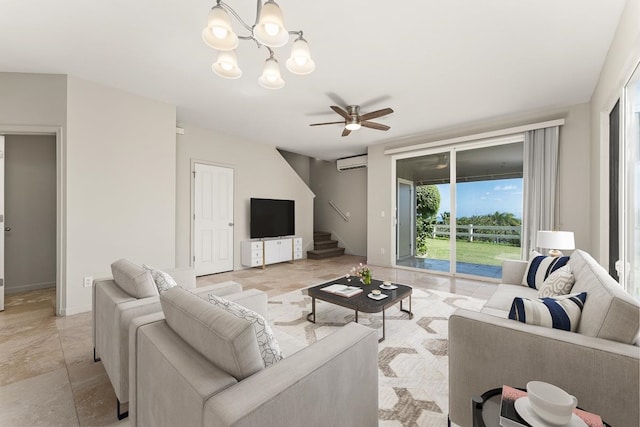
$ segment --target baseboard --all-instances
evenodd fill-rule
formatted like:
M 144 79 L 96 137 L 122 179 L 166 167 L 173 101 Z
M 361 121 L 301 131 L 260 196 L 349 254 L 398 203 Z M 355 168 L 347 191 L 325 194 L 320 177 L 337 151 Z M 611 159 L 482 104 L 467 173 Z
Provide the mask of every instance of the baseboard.
M 52 288 L 56 288 L 56 282 L 41 282 L 43 283 L 28 284 L 13 286 L 9 287 L 5 285 L 5 293 L 6 295 L 29 291 L 41 289 Z
M 79 314 L 92 311 L 92 307 L 93 306 L 90 305 L 86 306 L 79 306 L 64 308 L 60 310 L 60 316 L 69 316 L 77 314 Z

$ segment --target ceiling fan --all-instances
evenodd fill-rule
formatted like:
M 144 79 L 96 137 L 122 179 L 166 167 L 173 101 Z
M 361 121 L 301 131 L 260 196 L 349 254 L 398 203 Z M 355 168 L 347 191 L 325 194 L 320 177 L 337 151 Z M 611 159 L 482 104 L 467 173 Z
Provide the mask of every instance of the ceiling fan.
M 360 127 L 365 127 L 385 131 L 389 130 L 390 126 L 385 125 L 369 121 L 371 119 L 378 118 L 392 113 L 395 111 L 390 108 L 386 108 L 361 115 L 360 114 L 360 106 L 356 105 L 349 105 L 344 109 L 338 106 L 330 106 L 330 108 L 344 118 L 344 120 L 340 121 L 310 124 L 310 126 L 315 126 L 335 124 L 344 124 L 345 128 L 342 133 L 342 137 L 347 136 L 354 130 L 360 129 Z

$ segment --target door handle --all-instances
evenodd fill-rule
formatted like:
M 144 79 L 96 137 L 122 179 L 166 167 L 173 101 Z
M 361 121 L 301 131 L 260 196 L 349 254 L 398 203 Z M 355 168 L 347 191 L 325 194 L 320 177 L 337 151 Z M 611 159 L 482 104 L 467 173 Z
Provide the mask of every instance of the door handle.
M 234 224 L 235 223 L 231 222 L 227 225 L 232 226 L 234 226 Z
M 11 230 L 11 228 L 9 227 L 5 227 L 5 232 L 10 232 Z

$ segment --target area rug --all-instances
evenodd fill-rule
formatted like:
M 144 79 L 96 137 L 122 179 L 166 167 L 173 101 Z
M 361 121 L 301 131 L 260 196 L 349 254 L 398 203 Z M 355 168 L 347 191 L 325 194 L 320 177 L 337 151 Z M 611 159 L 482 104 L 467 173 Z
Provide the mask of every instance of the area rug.
M 458 308 L 479 311 L 486 301 L 480 299 L 438 291 L 414 288 L 412 299 L 413 320 L 409 320 L 407 314 L 399 311 L 399 304 L 386 310 L 386 338 L 379 346 L 378 360 L 379 386 L 379 426 L 446 426 L 448 407 L 448 318 Z M 330 334 L 354 319 L 354 311 L 325 302 L 316 300 L 317 321 L 314 325 L 305 319 L 311 308 L 311 300 L 304 289 L 269 299 L 269 312 L 270 322 L 278 339 L 283 341 L 283 349 L 289 347 L 289 352 L 299 350 Z M 382 314 L 359 313 L 359 323 L 377 329 L 380 337 L 382 333 Z

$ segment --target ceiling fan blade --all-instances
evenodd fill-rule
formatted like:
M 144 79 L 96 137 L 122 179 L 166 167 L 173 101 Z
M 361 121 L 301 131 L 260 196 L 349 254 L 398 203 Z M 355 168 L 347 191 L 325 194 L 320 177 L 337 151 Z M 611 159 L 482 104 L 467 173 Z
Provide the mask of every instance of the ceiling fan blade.
M 386 108 L 384 109 L 383 109 L 367 113 L 361 116 L 361 120 L 367 120 L 376 118 L 393 113 L 395 111 L 394 110 L 390 108 Z
M 351 132 L 351 130 L 345 128 L 342 133 L 342 137 L 348 136 Z
M 330 106 L 330 108 L 340 115 L 346 119 L 349 119 L 350 117 L 347 111 L 346 111 L 340 107 L 336 106 Z
M 386 131 L 390 129 L 390 126 L 385 125 L 373 122 L 365 121 L 361 121 L 361 126 L 378 130 Z
M 343 124 L 345 123 L 344 120 L 342 121 L 331 122 L 317 123 L 311 124 L 308 126 L 317 126 L 324 125 L 339 124 Z

